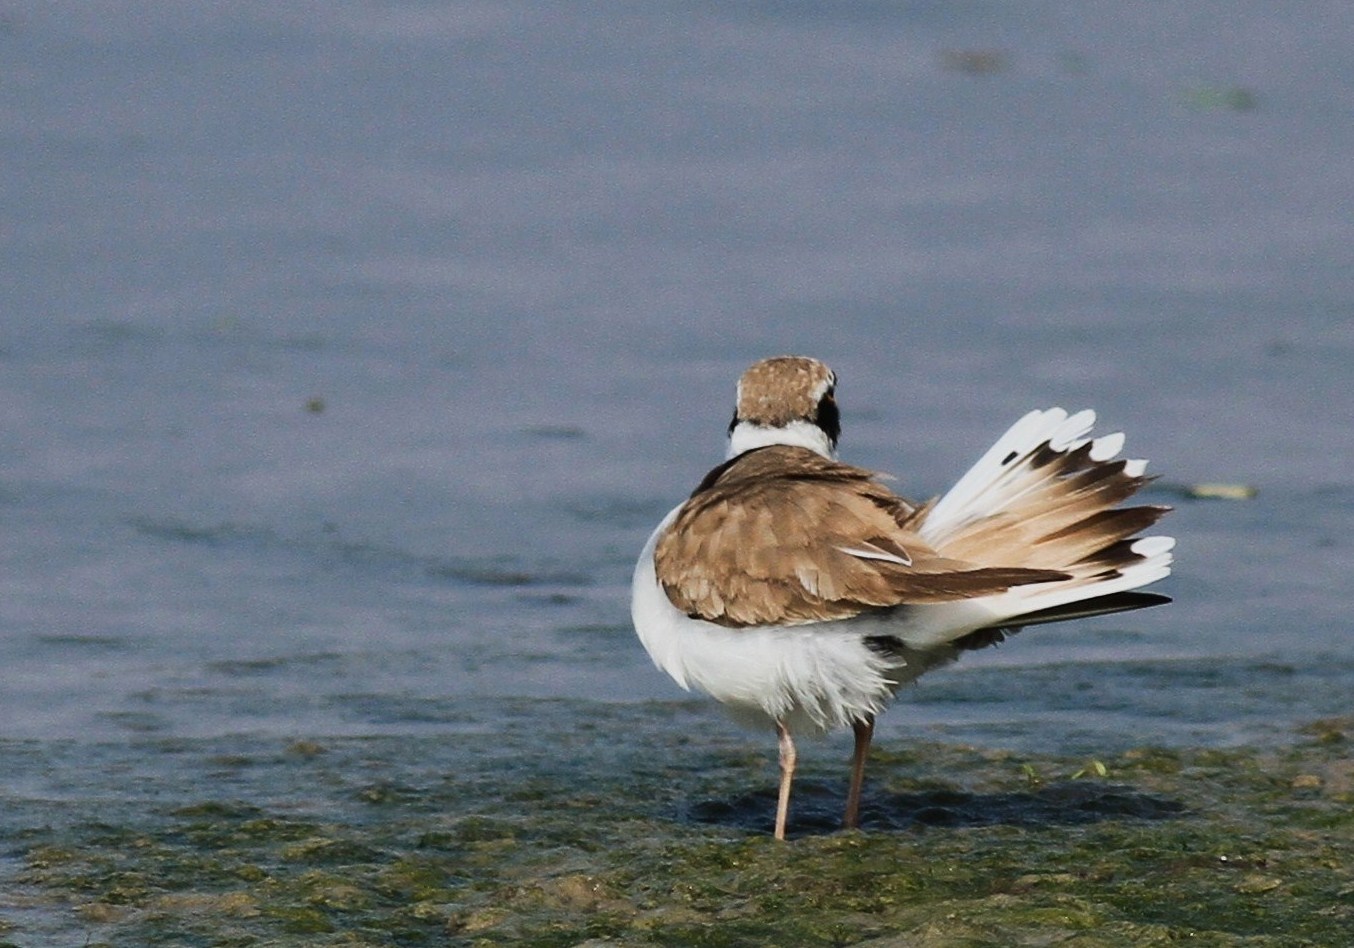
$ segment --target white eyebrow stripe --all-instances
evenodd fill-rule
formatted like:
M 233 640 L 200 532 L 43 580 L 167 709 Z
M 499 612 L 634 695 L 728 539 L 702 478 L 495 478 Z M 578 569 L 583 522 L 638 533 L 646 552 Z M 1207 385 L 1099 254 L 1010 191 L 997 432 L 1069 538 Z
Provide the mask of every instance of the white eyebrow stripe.
M 910 556 L 901 557 L 875 548 L 864 549 L 844 547 L 838 546 L 837 550 L 862 559 L 890 562 L 904 566 L 912 566 L 912 560 Z

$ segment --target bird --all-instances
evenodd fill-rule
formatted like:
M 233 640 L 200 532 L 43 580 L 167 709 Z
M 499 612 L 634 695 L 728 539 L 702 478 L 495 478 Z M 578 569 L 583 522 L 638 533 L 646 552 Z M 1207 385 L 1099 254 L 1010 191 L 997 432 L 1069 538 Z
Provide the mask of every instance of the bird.
M 685 690 L 701 690 L 723 704 L 736 720 L 776 733 L 780 778 L 773 837 L 785 839 L 797 752 L 795 738 L 851 729 L 855 741 L 842 827 L 857 829 L 864 774 L 876 720 L 903 686 L 973 650 L 997 644 L 1024 627 L 1144 608 L 1170 602 L 1169 597 L 1139 589 L 1170 575 L 1174 538 L 1142 534 L 1171 509 L 1161 505 L 1122 505 L 1148 481 L 1145 460 L 1119 458 L 1123 433 L 1089 437 L 1096 418 L 1092 411 L 1034 410 L 1021 417 L 944 495 L 917 504 L 886 487 L 886 476 L 836 460 L 841 427 L 836 374 L 823 362 L 806 356 L 778 356 L 757 361 L 738 379 L 726 457 L 655 528 L 642 549 L 632 576 L 631 614 L 636 634 L 653 663 Z

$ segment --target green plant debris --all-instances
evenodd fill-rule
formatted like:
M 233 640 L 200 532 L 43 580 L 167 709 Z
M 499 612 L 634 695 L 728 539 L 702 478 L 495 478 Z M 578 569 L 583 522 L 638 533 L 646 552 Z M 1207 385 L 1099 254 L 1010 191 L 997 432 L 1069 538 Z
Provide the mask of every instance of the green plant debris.
M 1187 486 L 1185 494 L 1188 498 L 1197 499 L 1246 500 L 1255 498 L 1258 493 L 1258 488 L 1248 484 L 1203 482 Z
M 1354 767 L 1344 741 L 1354 719 L 1316 721 L 1280 748 L 1180 750 L 1148 747 L 1071 759 L 926 743 L 881 748 L 871 767 L 860 832 L 835 829 L 846 777 L 840 761 L 809 762 L 795 800 L 788 844 L 769 838 L 771 761 L 716 737 L 706 751 L 676 730 L 624 751 L 576 741 L 561 758 L 490 758 L 476 772 L 438 773 L 432 739 L 324 740 L 324 754 L 298 754 L 284 744 L 255 755 L 273 769 L 265 784 L 298 787 L 286 798 L 217 799 L 208 780 L 187 782 L 201 797 L 103 812 L 94 800 L 72 820 L 39 810 L 29 825 L 5 824 L 5 849 L 20 856 L 12 893 L 0 902 L 0 937 L 21 945 L 34 912 L 61 918 L 74 944 L 107 945 L 656 945 L 1167 945 L 1328 945 L 1345 943 L 1354 919 Z M 219 749 L 204 743 L 197 756 L 179 746 L 177 764 L 209 768 Z
M 1259 488 L 1251 484 L 1235 482 L 1207 482 L 1177 483 L 1163 482 L 1152 485 L 1153 492 L 1168 494 L 1187 500 L 1208 500 L 1245 501 L 1255 499 L 1259 494 Z

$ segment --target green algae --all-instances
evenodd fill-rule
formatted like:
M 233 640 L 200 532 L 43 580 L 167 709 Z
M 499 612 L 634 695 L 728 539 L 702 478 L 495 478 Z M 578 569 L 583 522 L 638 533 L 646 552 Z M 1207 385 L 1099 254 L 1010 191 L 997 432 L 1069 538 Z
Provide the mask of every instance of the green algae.
M 1328 945 L 1341 943 L 1354 923 L 1354 766 L 1347 754 L 1351 719 L 1309 724 L 1286 745 L 1262 748 L 1136 748 L 1087 758 L 1021 754 L 934 743 L 883 746 L 873 761 L 860 832 L 836 830 L 845 773 L 826 758 L 807 765 L 796 794 L 789 843 L 770 840 L 770 764 L 738 738 L 713 733 L 707 747 L 660 723 L 637 744 L 570 742 L 568 755 L 519 757 L 510 741 L 488 734 L 451 770 L 435 739 L 313 741 L 302 755 L 261 742 L 248 749 L 258 780 L 249 799 L 218 798 L 191 768 L 211 769 L 222 747 L 174 748 L 187 796 L 156 806 L 71 806 L 5 829 L 6 847 L 20 857 L 9 902 L 0 902 L 0 937 L 24 944 L 35 913 L 58 920 L 75 943 L 118 945 L 786 945 L 1164 945 L 1171 944 Z M 612 710 L 610 723 L 640 729 L 643 710 Z

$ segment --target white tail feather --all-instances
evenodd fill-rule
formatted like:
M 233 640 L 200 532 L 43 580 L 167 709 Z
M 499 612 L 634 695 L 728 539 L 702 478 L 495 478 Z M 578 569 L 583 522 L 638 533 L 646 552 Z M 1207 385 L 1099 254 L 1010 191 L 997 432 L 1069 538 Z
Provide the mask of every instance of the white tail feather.
M 1017 509 L 1022 501 L 1039 502 L 1041 493 L 1057 488 L 1059 465 L 1047 463 L 1047 449 L 1066 454 L 1085 445 L 1096 415 L 1088 410 L 1071 415 L 1059 408 L 1030 412 L 1012 426 L 927 512 L 918 528 L 925 539 L 943 553 L 946 543 L 980 520 Z M 945 604 L 918 611 L 907 644 L 922 647 L 956 639 L 975 629 L 995 626 L 1007 620 L 1018 626 L 1020 616 L 1140 588 L 1168 576 L 1171 570 L 1174 539 L 1163 535 L 1137 538 L 1129 549 L 1139 557 L 1103 574 L 1088 574 L 1086 567 L 1075 562 L 1057 567 L 1074 574 L 1070 580 L 1015 586 L 1003 593 L 963 603 Z M 1123 433 L 1112 433 L 1090 441 L 1089 460 L 1100 463 L 1112 461 L 1124 447 Z M 1124 475 L 1141 478 L 1147 464 L 1143 460 L 1124 461 Z M 1034 466 L 1042 451 L 1043 461 Z
M 1044 411 L 1032 411 L 1015 423 L 960 479 L 931 509 L 921 527 L 922 537 L 939 548 L 946 539 L 964 525 L 1008 507 L 1013 500 L 1038 487 L 1050 474 L 1031 469 L 1028 461 L 1035 450 L 1046 443 L 1056 450 L 1076 449 L 1075 441 L 1088 433 L 1095 420 L 1094 411 L 1084 410 L 1069 417 L 1063 409 L 1055 407 Z
M 1154 536 L 1137 541 L 1131 549 L 1147 558 L 1120 570 L 1117 576 L 1090 583 L 1079 584 L 1060 582 L 1013 587 L 1004 593 L 981 600 L 991 611 L 996 622 L 1017 618 L 1021 615 L 1036 612 L 1115 593 L 1135 590 L 1164 578 L 1170 574 L 1173 557 L 1170 551 L 1176 543 L 1172 537 Z M 1143 544 L 1151 544 L 1152 554 L 1144 553 Z

